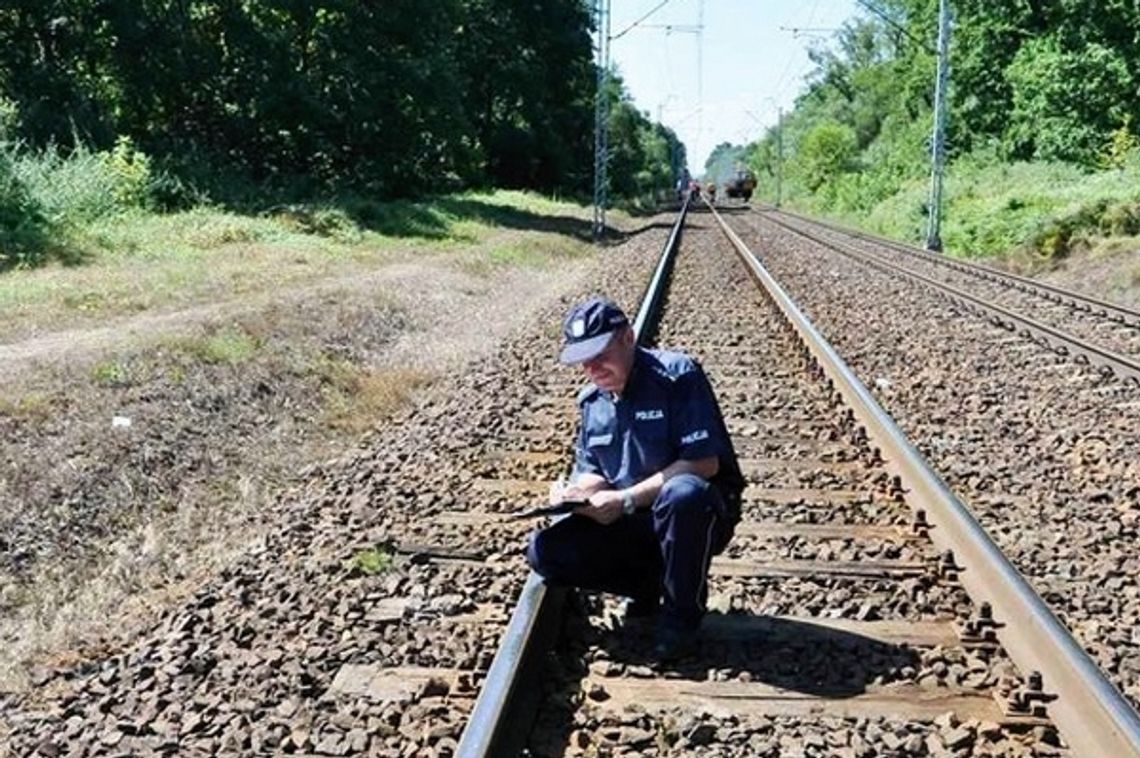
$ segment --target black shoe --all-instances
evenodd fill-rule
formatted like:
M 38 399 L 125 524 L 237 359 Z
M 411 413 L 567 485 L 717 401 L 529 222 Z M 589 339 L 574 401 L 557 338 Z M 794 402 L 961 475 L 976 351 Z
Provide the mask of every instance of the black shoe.
M 632 598 L 626 603 L 624 616 L 626 620 L 641 620 L 654 618 L 659 614 L 661 606 L 660 599 L 656 598 L 649 599 L 643 598 Z
M 666 625 L 658 631 L 656 643 L 653 650 L 654 657 L 658 662 L 665 663 L 672 662 L 695 655 L 699 647 L 697 631 L 680 629 Z

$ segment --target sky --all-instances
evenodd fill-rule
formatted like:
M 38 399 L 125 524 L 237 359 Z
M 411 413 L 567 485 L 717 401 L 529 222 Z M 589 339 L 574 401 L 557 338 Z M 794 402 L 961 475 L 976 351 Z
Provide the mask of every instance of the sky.
M 616 64 L 637 107 L 676 132 L 686 146 L 690 170 L 700 176 L 710 151 L 721 142 L 744 144 L 761 136 L 766 128 L 776 123 L 778 108 L 790 110 L 812 68 L 807 49 L 814 44 L 833 44 L 834 30 L 858 14 L 855 0 L 703 0 L 703 34 L 693 33 L 701 16 L 701 0 L 670 0 L 638 26 L 629 28 L 662 0 L 611 0 L 611 60 Z

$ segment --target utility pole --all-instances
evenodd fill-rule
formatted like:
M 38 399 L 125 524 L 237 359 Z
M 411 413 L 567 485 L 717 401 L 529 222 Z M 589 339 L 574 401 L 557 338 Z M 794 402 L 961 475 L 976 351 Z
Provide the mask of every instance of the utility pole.
M 781 206 L 782 194 L 782 172 L 783 154 L 782 131 L 782 106 L 778 110 L 778 117 L 776 130 L 777 154 L 776 177 L 776 184 L 775 207 L 778 208 Z
M 605 213 L 608 202 L 608 175 L 609 109 L 608 89 L 609 85 L 610 7 L 610 0 L 595 0 L 595 12 L 597 23 L 598 64 L 595 103 L 595 151 L 594 174 L 594 210 L 593 235 L 596 240 L 600 240 L 605 233 Z
M 938 66 L 935 91 L 934 120 L 932 143 L 932 170 L 930 194 L 928 206 L 928 228 L 925 246 L 928 250 L 941 252 L 942 242 L 940 235 L 940 225 L 942 212 L 944 163 L 945 159 L 945 137 L 947 102 L 947 92 L 949 84 L 949 65 L 950 21 L 949 0 L 939 0 Z
M 697 54 L 697 104 L 699 109 L 697 119 L 697 142 L 703 138 L 703 36 L 704 0 L 698 0 L 698 22 L 696 28 Z

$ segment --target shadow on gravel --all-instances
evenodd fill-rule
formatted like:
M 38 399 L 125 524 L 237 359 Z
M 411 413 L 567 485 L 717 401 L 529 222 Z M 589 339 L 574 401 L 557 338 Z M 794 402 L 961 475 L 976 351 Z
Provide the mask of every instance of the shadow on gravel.
M 904 667 L 919 668 L 920 655 L 910 647 L 886 643 L 880 640 L 806 621 L 745 614 L 711 614 L 705 617 L 699 650 L 696 655 L 658 668 L 686 678 L 703 681 L 712 667 L 727 673 L 730 680 L 746 673 L 751 682 L 818 697 L 844 698 L 862 695 L 872 683 L 893 681 L 901 678 Z M 651 644 L 649 630 L 618 628 L 605 645 L 616 661 L 632 664 L 657 665 L 650 656 Z
M 616 666 L 615 675 L 642 682 L 653 676 L 708 684 L 710 671 L 717 670 L 717 679 L 732 688 L 744 688 L 725 696 L 785 700 L 797 693 L 811 697 L 842 699 L 863 695 L 871 685 L 907 679 L 922 664 L 917 650 L 808 621 L 741 614 L 710 613 L 705 620 L 697 653 L 676 663 L 660 664 L 652 656 L 653 626 L 642 622 L 622 625 L 614 618 L 599 626 L 596 615 L 592 622 L 570 604 L 565 635 L 547 671 L 548 690 L 530 741 L 533 756 L 563 755 L 576 728 L 577 705 L 573 693 L 580 692 L 593 667 L 600 672 Z M 604 702 L 610 695 L 602 694 L 597 699 Z

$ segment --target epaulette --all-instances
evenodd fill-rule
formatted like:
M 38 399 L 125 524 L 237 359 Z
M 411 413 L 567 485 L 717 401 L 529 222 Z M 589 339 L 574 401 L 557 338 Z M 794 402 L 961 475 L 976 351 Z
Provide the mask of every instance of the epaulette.
M 597 386 L 591 382 L 582 387 L 577 393 L 576 402 L 580 406 L 596 394 L 600 390 Z

